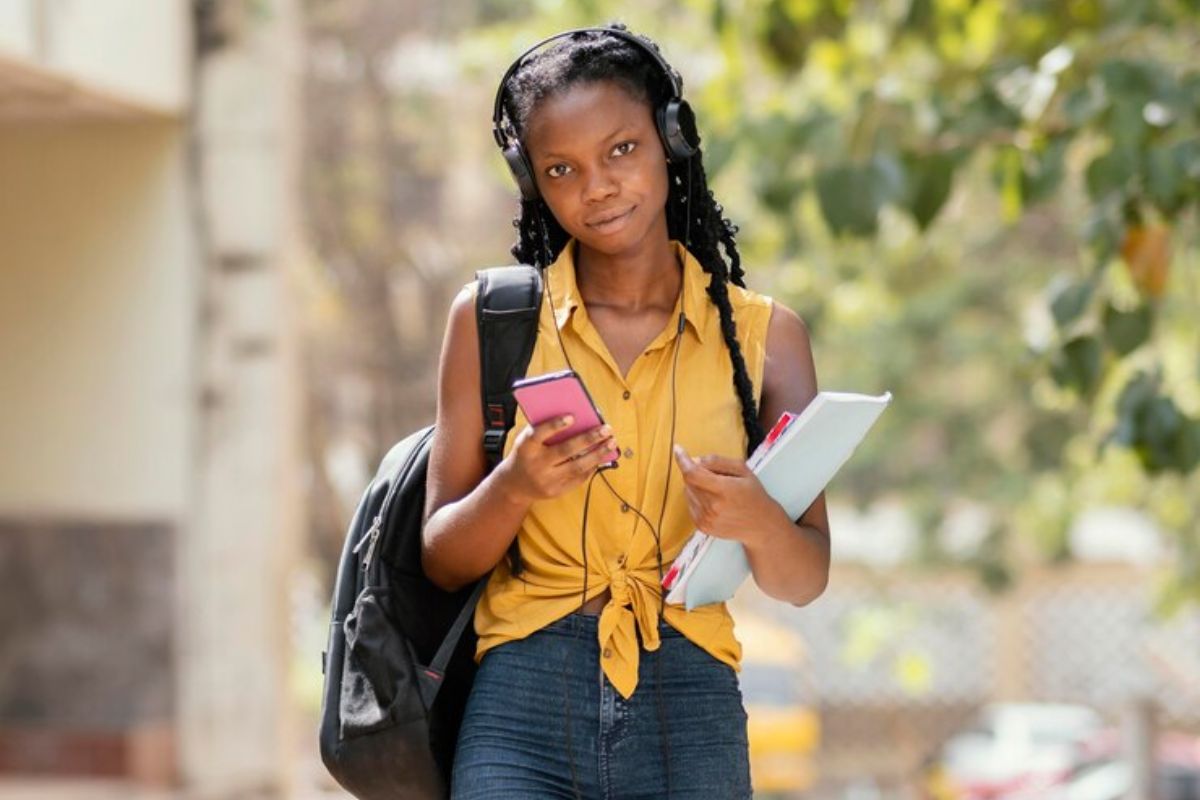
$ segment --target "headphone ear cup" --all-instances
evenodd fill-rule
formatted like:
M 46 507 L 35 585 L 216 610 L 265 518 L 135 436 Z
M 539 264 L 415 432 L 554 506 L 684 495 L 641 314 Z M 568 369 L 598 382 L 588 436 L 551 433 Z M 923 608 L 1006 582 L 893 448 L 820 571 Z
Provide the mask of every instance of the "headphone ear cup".
M 523 199 L 528 200 L 537 200 L 540 196 L 533 174 L 522 146 L 518 143 L 511 143 L 502 150 L 505 161 L 517 184 Z
M 695 118 L 688 102 L 680 98 L 674 98 L 656 108 L 656 125 L 670 161 L 686 160 L 697 153 L 700 141 L 698 133 L 690 138 L 685 132 L 685 127 L 695 131 Z

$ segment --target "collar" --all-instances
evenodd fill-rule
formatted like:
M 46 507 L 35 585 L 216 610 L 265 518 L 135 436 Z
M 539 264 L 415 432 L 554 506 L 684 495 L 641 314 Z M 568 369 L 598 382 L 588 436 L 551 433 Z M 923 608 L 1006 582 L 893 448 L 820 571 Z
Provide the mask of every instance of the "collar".
M 680 241 L 672 239 L 670 244 L 677 261 L 682 260 L 684 268 L 681 304 L 686 318 L 686 325 L 700 343 L 704 342 L 704 328 L 712 306 L 706 290 L 711 278 L 698 261 Z M 586 319 L 586 306 L 583 302 L 577 285 L 574 259 L 576 239 L 571 237 L 555 260 L 547 270 L 547 282 L 553 301 L 557 325 L 560 330 L 575 316 L 575 309 L 580 308 L 582 317 Z

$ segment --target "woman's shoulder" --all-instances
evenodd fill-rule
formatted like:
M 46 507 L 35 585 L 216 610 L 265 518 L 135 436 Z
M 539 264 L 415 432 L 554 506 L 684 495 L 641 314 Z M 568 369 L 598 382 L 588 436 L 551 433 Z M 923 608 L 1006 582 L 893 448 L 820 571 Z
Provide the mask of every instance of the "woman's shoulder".
M 776 302 L 772 296 L 750 288 L 738 286 L 730 282 L 728 286 L 728 293 L 731 307 L 736 317 L 746 320 L 753 326 L 762 328 L 763 333 L 771 317 Z
M 473 304 L 477 295 L 478 285 L 478 281 L 474 278 L 463 284 L 458 293 L 455 299 L 456 304 L 464 304 L 468 301 Z

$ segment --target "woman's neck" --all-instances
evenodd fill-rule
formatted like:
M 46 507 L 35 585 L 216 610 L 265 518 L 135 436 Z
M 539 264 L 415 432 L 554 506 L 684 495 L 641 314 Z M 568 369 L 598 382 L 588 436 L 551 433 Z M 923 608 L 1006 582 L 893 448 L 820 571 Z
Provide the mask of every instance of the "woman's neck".
M 683 273 L 682 265 L 675 256 L 674 245 L 666 238 L 661 243 L 627 254 L 609 255 L 585 248 L 576 240 L 574 258 L 576 281 L 581 298 L 587 307 L 610 307 L 632 314 L 651 308 L 670 309 L 674 307 L 681 288 Z

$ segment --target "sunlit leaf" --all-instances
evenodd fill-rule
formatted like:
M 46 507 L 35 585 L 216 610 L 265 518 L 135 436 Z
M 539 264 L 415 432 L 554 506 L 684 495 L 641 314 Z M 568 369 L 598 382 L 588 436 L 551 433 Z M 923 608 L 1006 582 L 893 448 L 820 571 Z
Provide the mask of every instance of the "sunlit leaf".
M 1175 442 L 1174 453 L 1175 468 L 1182 473 L 1189 473 L 1200 464 L 1200 419 L 1192 419 L 1184 423 Z
M 1056 355 L 1051 364 L 1051 375 L 1059 385 L 1073 389 L 1082 395 L 1089 395 L 1097 385 L 1101 373 L 1103 350 L 1098 340 L 1092 336 L 1077 336 L 1068 341 Z
M 1111 192 L 1123 193 L 1138 170 L 1135 152 L 1124 149 L 1113 149 L 1096 157 L 1087 167 L 1085 177 L 1087 191 L 1092 200 L 1098 202 Z
M 1122 101 L 1119 97 L 1106 114 L 1106 130 L 1113 142 L 1115 149 L 1123 149 L 1133 152 L 1142 147 L 1150 132 L 1150 127 L 1145 116 L 1145 104 L 1132 101 Z
M 1124 235 L 1124 224 L 1119 215 L 1120 197 L 1113 195 L 1095 206 L 1091 211 L 1083 227 L 1083 237 L 1097 256 L 1099 263 L 1105 263 L 1118 251 Z
M 998 130 L 1009 130 L 1017 128 L 1021 123 L 1020 115 L 1003 103 L 994 90 L 985 85 L 973 98 L 959 109 L 957 114 L 950 120 L 951 128 L 965 137 L 973 139 L 984 136 Z
M 1154 472 L 1176 466 L 1175 452 L 1177 445 L 1177 438 L 1183 433 L 1187 423 L 1170 397 L 1160 395 L 1152 399 L 1144 408 L 1140 420 L 1139 440 L 1142 445 L 1141 451 L 1148 469 Z
M 948 198 L 953 184 L 954 173 L 959 160 L 956 154 L 945 152 L 940 152 L 922 156 L 910 154 L 906 157 L 904 162 L 908 180 L 908 191 L 905 200 L 905 205 L 921 230 L 925 230 L 936 217 Z
M 1064 156 L 1070 140 L 1065 136 L 1055 136 L 1027 154 L 1023 161 L 1021 189 L 1024 204 L 1028 205 L 1045 199 L 1057 189 L 1064 176 Z
M 1109 94 L 1125 103 L 1134 103 L 1139 108 L 1148 100 L 1160 93 L 1168 82 L 1167 75 L 1159 65 L 1148 61 L 1122 60 L 1107 61 L 1100 66 L 1099 73 L 1105 84 Z
M 1088 124 L 1108 106 L 1103 83 L 1096 81 L 1088 81 L 1084 85 L 1076 87 L 1067 94 L 1063 102 L 1063 112 L 1068 122 L 1074 129 Z
M 1061 283 L 1053 288 L 1050 308 L 1058 328 L 1064 328 L 1076 319 L 1087 306 L 1094 290 L 1094 280 L 1082 280 L 1081 281 Z
M 1149 337 L 1153 322 L 1153 312 L 1149 305 L 1144 304 L 1131 311 L 1121 311 L 1108 304 L 1105 309 L 1103 316 L 1104 333 L 1106 342 L 1114 351 L 1123 356 L 1128 354 L 1143 344 Z
M 1187 161 L 1192 155 L 1190 147 L 1182 144 L 1172 147 L 1152 147 L 1144 153 L 1145 164 L 1144 170 L 1147 195 L 1159 210 L 1169 219 L 1174 217 L 1183 207 L 1187 200 L 1186 188 L 1188 184 Z
M 1118 412 L 1122 415 L 1136 415 L 1155 395 L 1159 381 L 1156 377 L 1144 371 L 1139 371 L 1127 381 L 1118 398 L 1117 405 Z
M 711 24 L 713 28 L 718 34 L 724 31 L 729 20 L 729 16 L 725 0 L 716 0 L 713 4 L 711 15 Z
M 845 164 L 817 171 L 816 186 L 821 212 L 830 230 L 836 234 L 848 233 L 859 236 L 869 236 L 875 233 L 880 204 L 871 167 L 864 164 Z
M 933 19 L 933 12 L 934 0 L 910 0 L 907 13 L 901 27 L 911 31 L 923 31 L 929 28 Z

